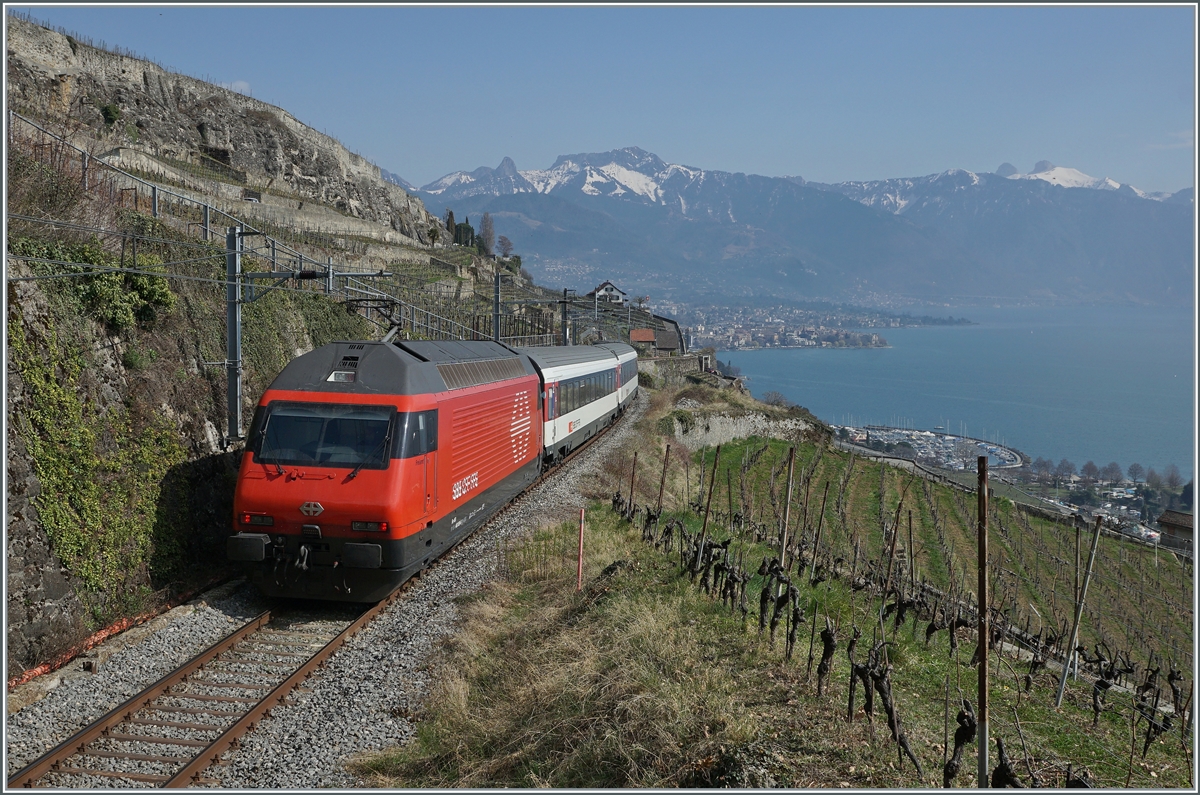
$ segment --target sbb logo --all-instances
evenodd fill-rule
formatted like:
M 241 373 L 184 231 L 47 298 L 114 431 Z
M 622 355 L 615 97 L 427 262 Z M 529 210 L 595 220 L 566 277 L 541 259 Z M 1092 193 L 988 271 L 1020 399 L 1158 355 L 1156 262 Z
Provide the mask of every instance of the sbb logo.
M 452 496 L 455 501 L 478 486 L 478 473 L 475 472 L 454 483 L 452 487 Z

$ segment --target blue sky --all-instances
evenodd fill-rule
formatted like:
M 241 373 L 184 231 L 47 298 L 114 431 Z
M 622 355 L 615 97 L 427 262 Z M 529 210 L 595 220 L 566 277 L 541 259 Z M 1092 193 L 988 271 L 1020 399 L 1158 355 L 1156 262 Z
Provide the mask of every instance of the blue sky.
M 351 149 L 416 184 L 512 157 L 521 169 L 548 168 L 558 155 L 639 146 L 674 164 L 829 182 L 926 175 L 954 167 L 991 172 L 1004 161 L 1027 173 L 1041 159 L 1151 191 L 1173 191 L 1195 184 L 1195 7 L 490 7 L 140 6 L 9 6 L 92 39 L 121 46 L 185 74 L 237 86 L 336 137 Z

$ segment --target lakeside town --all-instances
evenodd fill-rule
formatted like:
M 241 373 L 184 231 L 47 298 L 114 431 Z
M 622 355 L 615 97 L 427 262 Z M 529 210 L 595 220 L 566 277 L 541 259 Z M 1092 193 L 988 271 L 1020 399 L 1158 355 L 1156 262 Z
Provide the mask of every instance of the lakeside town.
M 763 307 L 693 306 L 670 306 L 682 326 L 688 327 L 689 348 L 712 347 L 718 351 L 766 348 L 872 348 L 889 347 L 886 338 L 872 329 L 898 328 L 927 325 L 965 325 L 971 322 L 963 319 L 900 315 L 854 307 L 826 306 L 809 307 L 780 304 Z
M 929 469 L 940 470 L 965 483 L 974 477 L 978 456 L 987 455 L 996 481 L 1059 513 L 1080 516 L 1090 522 L 1099 517 L 1107 528 L 1139 541 L 1191 550 L 1192 541 L 1192 482 L 1185 484 L 1176 464 L 1169 464 L 1161 474 L 1135 463 L 1123 470 L 1115 461 L 1100 468 L 1090 460 L 1078 469 L 1067 458 L 1055 463 L 1040 457 L 1034 460 L 1017 449 L 979 439 L 952 434 L 939 427 L 929 430 L 872 425 L 834 425 L 830 426 L 843 446 L 911 460 Z

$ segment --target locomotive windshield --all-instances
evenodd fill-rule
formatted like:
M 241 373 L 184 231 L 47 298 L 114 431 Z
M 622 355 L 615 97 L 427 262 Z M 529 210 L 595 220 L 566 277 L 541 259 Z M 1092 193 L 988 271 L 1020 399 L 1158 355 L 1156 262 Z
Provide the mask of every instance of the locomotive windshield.
M 386 469 L 391 455 L 390 439 L 396 411 L 394 407 L 275 401 L 254 419 L 250 447 L 259 462 L 272 464 Z

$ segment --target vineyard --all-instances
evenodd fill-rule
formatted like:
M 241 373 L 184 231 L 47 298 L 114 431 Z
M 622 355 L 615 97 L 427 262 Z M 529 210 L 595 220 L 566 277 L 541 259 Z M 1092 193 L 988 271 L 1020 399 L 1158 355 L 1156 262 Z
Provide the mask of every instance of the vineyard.
M 498 550 L 506 576 L 488 597 L 465 607 L 468 619 L 448 658 L 450 666 L 417 745 L 364 763 L 363 769 L 387 785 L 552 786 L 974 786 L 977 782 L 976 495 L 834 449 L 818 427 L 793 440 L 751 438 L 690 452 L 672 437 L 608 461 L 587 520 L 589 587 L 574 594 L 576 527 L 545 528 L 517 548 Z M 1080 671 L 1068 677 L 1062 708 L 1053 705 L 1093 533 L 996 499 L 989 504 L 989 769 L 995 786 L 1191 786 L 1192 569 L 1189 561 L 1110 538 L 1099 539 L 1079 629 Z M 655 401 L 660 411 L 675 409 L 660 394 Z

